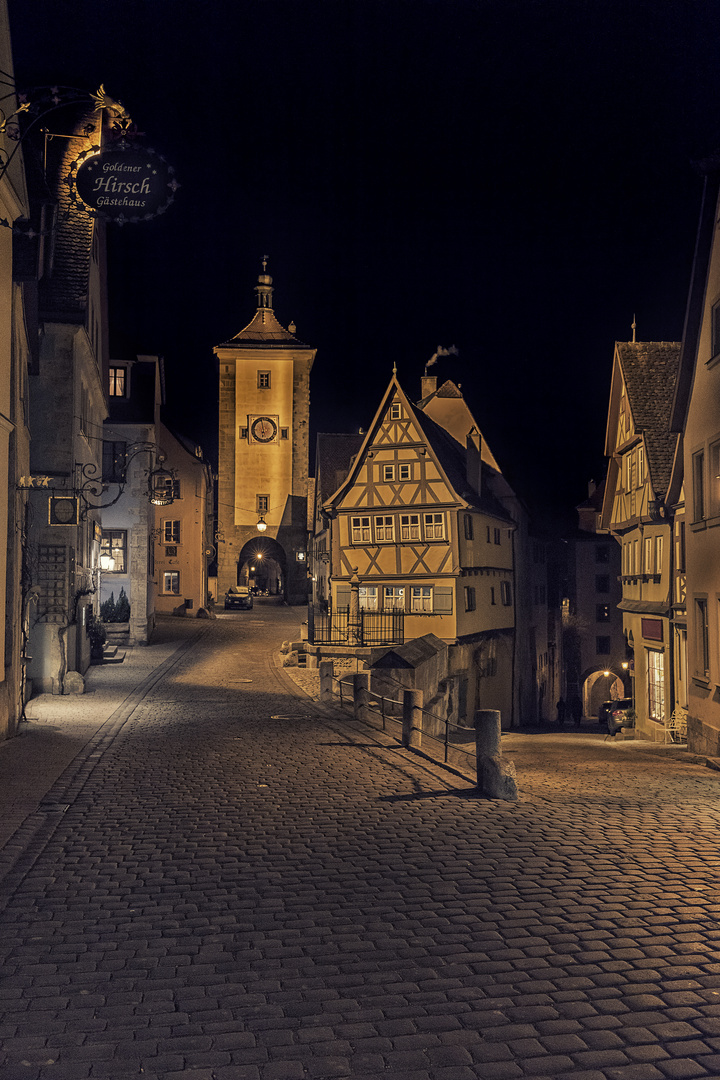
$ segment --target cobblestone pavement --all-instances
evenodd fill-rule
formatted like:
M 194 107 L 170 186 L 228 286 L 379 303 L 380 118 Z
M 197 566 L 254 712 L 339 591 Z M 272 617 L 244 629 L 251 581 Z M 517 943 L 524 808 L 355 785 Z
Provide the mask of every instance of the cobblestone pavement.
M 380 733 L 318 708 L 271 660 L 279 641 L 295 634 L 296 613 L 260 606 L 210 623 L 182 623 L 184 639 L 132 693 L 124 689 L 115 707 L 7 841 L 14 858 L 0 884 L 0 1079 L 293 1080 L 345 1077 L 361 1080 L 555 1080 L 646 1080 L 720 1076 L 719 774 L 681 757 L 626 749 L 589 734 L 507 735 L 503 747 L 516 758 L 521 798 L 516 805 L 478 799 L 467 780 L 394 745 Z

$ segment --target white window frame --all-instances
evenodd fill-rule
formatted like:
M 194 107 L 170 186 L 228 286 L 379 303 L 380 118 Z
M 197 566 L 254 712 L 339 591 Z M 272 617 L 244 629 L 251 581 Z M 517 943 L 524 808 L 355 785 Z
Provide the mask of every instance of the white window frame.
M 378 611 L 378 590 L 377 586 L 361 586 L 359 588 L 359 605 L 361 610 Z
M 410 595 L 410 608 L 411 612 L 433 612 L 433 590 L 432 586 L 411 586 Z
M 663 535 L 656 535 L 654 546 L 654 571 L 655 575 L 659 576 L 662 574 L 663 562 Z
M 384 515 L 380 516 L 375 516 L 374 520 L 375 530 L 375 539 L 376 543 L 390 543 L 394 542 L 394 516 L 390 515 Z
M 351 542 L 354 544 L 366 544 L 371 543 L 371 519 L 369 515 L 356 516 L 351 518 Z
M 163 594 L 168 595 L 180 595 L 180 571 L 163 571 Z
M 443 540 L 445 537 L 445 517 L 444 513 L 424 513 L 423 518 L 424 536 L 426 540 Z
M 406 542 L 420 539 L 420 514 L 400 514 L 400 525 L 401 541 Z
M 644 570 L 645 574 L 650 575 L 653 573 L 653 538 L 648 536 L 644 538 Z
M 383 482 L 393 482 L 395 479 L 395 464 L 384 464 L 382 467 L 382 478 Z
M 390 407 L 390 420 L 397 420 L 402 418 L 402 410 L 400 402 L 393 402 Z
M 398 479 L 401 481 L 412 481 L 412 463 L 402 463 L 398 465 Z
M 392 610 L 405 611 L 405 586 L 383 586 L 383 610 L 390 611 Z

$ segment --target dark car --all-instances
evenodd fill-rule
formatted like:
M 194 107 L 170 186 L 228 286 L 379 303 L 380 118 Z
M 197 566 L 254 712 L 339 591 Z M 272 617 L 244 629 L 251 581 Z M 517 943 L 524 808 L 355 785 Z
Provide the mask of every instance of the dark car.
M 247 586 L 233 586 L 225 594 L 224 606 L 226 610 L 231 609 L 253 609 L 253 598 L 249 589 Z
M 617 700 L 607 700 L 609 701 L 602 702 L 598 709 L 598 724 L 603 727 L 607 726 L 608 721 L 611 715 L 613 708 L 615 708 L 617 704 Z

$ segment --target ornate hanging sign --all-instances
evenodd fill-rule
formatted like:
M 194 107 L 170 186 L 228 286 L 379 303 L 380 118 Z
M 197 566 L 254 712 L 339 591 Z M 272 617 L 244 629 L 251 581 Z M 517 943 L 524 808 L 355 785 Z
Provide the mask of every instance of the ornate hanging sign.
M 172 203 L 179 185 L 174 177 L 174 170 L 157 151 L 133 143 L 120 142 L 104 150 L 94 146 L 83 152 L 73 164 L 67 180 L 71 190 L 72 201 L 92 216 L 101 217 L 121 224 L 146 220 L 162 214 Z

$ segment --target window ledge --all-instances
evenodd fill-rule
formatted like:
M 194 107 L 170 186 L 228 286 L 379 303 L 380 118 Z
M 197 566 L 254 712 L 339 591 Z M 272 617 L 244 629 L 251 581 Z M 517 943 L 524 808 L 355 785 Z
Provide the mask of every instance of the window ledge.
M 704 530 L 707 528 L 707 520 L 699 520 L 701 521 L 691 522 L 690 527 L 691 531 L 696 532 Z
M 706 367 L 709 371 L 720 363 L 720 351 L 710 358 L 706 363 Z
M 691 678 L 693 683 L 694 683 L 708 689 L 710 688 L 710 680 L 708 676 L 693 675 Z

